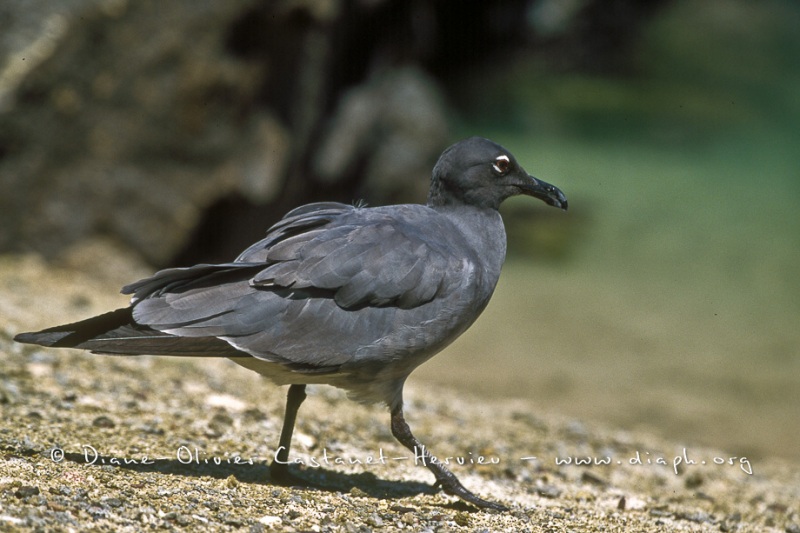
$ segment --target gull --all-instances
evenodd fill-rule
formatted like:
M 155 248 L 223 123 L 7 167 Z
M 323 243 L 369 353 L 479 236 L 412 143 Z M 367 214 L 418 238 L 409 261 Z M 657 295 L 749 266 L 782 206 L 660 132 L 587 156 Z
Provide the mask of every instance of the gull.
M 506 235 L 499 208 L 504 199 L 524 194 L 566 211 L 568 202 L 560 189 L 528 174 L 509 151 L 488 139 L 473 136 L 447 148 L 434 166 L 427 203 L 370 207 L 329 202 L 313 203 L 293 209 L 267 231 L 266 237 L 246 249 L 233 262 L 167 269 L 124 287 L 121 292 L 132 295 L 130 306 L 78 322 L 15 336 L 17 342 L 84 349 L 98 354 L 225 357 L 264 376 L 278 385 L 289 385 L 285 415 L 276 456 L 270 467 L 270 478 L 278 483 L 295 481 L 287 466 L 294 424 L 308 384 L 327 384 L 346 390 L 350 398 L 363 403 L 383 403 L 389 408 L 392 435 L 426 465 L 444 491 L 480 508 L 506 510 L 506 506 L 481 498 L 468 489 L 413 435 L 403 415 L 403 386 L 410 373 L 465 332 L 486 307 L 497 283 L 506 252 Z

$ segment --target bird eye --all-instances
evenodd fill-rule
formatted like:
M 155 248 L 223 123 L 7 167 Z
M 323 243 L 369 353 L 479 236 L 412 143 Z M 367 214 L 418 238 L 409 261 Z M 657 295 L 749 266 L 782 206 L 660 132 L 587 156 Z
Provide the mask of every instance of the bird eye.
M 493 167 L 496 172 L 500 174 L 506 174 L 510 168 L 510 160 L 508 156 L 504 155 L 501 155 L 496 158 L 494 164 L 493 162 Z

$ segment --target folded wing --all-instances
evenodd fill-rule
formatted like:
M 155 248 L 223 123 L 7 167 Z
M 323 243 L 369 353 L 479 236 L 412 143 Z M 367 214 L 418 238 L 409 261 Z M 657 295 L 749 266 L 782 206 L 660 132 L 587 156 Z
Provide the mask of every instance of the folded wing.
M 247 249 L 232 263 L 165 270 L 122 289 L 132 295 L 133 317 L 136 324 L 179 337 L 214 337 L 225 340 L 237 349 L 261 359 L 291 365 L 332 368 L 351 360 L 358 351 L 373 344 L 414 319 L 413 310 L 432 302 L 436 296 L 449 289 L 448 277 L 464 267 L 462 259 L 453 251 L 454 243 L 437 239 L 437 235 L 447 234 L 429 226 L 443 223 L 424 206 L 404 206 L 391 212 L 375 209 L 362 209 L 342 204 L 327 203 L 310 205 L 294 210 L 270 229 L 266 238 Z

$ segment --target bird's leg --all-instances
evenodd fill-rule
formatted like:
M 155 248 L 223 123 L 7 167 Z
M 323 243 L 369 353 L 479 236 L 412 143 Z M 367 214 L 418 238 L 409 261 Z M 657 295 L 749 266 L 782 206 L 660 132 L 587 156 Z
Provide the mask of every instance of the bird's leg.
M 275 456 L 275 459 L 270 466 L 270 476 L 273 481 L 282 484 L 296 484 L 299 480 L 289 473 L 289 454 L 294 426 L 296 421 L 297 413 L 301 405 L 306 398 L 305 384 L 292 384 L 289 388 L 283 425 L 279 442 L 279 447 Z
M 414 436 L 404 418 L 402 406 L 402 401 L 399 406 L 391 409 L 391 426 L 392 432 L 396 439 L 423 461 L 425 465 L 433 474 L 445 493 L 455 496 L 480 508 L 485 508 L 505 511 L 509 509 L 502 505 L 482 499 L 471 492 L 463 486 L 454 474 L 438 462 L 433 461 L 433 457 L 426 447 Z

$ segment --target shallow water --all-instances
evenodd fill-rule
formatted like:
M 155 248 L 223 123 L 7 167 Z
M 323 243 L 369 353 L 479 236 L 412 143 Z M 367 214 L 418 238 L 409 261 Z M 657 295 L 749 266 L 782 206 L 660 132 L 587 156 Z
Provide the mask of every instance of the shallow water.
M 608 422 L 627 428 L 643 428 L 679 441 L 720 447 L 738 455 L 800 457 L 800 291 L 800 61 L 800 38 L 790 26 L 800 18 L 800 7 L 772 1 L 769 14 L 739 2 L 714 2 L 708 4 L 736 6 L 723 21 L 711 11 L 683 18 L 681 2 L 651 29 L 642 51 L 651 69 L 635 79 L 595 79 L 544 74 L 535 66 L 517 65 L 503 102 L 515 110 L 513 130 L 483 117 L 464 127 L 464 133 L 480 131 L 508 147 L 531 173 L 561 187 L 570 199 L 570 211 L 562 218 L 526 198 L 512 200 L 505 213 L 528 209 L 547 217 L 532 221 L 570 243 L 555 257 L 541 236 L 529 246 L 518 237 L 522 227 L 509 218 L 510 256 L 496 294 L 485 315 L 458 343 L 426 365 L 415 379 L 433 380 L 496 395 L 525 396 L 550 409 L 589 421 Z

